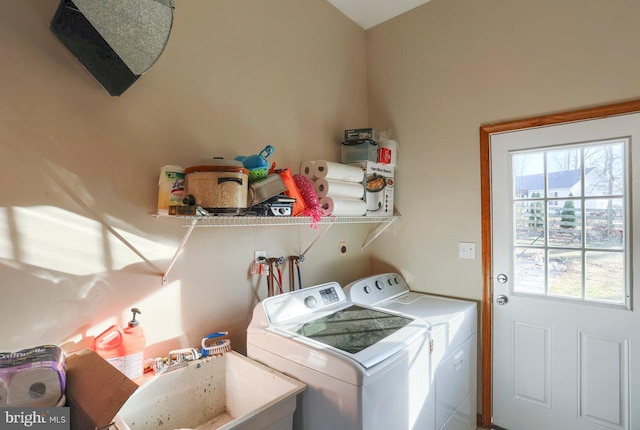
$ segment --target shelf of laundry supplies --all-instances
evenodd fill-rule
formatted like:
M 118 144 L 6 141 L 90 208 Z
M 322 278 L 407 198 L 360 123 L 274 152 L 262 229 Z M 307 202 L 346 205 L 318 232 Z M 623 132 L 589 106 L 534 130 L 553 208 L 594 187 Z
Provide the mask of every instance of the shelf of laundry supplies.
M 188 229 L 177 249 L 166 270 L 162 275 L 162 284 L 166 285 L 168 281 L 168 276 L 178 256 L 188 240 L 195 227 L 250 227 L 273 226 L 312 225 L 312 218 L 305 216 L 288 217 L 266 216 L 180 216 L 155 214 L 156 217 L 182 218 L 184 227 Z M 329 216 L 321 217 L 317 224 L 327 226 L 311 243 L 301 254 L 302 258 L 320 238 L 335 224 L 378 224 L 377 228 L 370 231 L 361 248 L 361 252 L 395 221 L 400 220 L 401 216 L 397 211 L 391 216 Z

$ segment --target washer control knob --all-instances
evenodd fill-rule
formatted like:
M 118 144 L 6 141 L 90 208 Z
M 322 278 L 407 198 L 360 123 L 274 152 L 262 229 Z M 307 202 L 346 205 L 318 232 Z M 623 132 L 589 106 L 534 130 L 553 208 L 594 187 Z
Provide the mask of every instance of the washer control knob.
M 309 308 L 313 308 L 316 306 L 317 302 L 316 298 L 312 296 L 309 296 L 304 299 L 304 301 L 305 305 Z
M 393 279 L 391 278 L 388 279 L 388 283 L 391 287 L 393 284 Z
M 368 294 L 372 293 L 371 292 L 371 288 L 369 286 L 365 286 L 364 288 L 364 292 Z
M 400 284 L 400 279 L 398 277 L 394 277 L 394 281 L 396 285 Z
M 376 280 L 378 281 L 375 281 L 375 285 L 378 290 L 382 290 L 383 288 L 383 284 L 380 280 Z

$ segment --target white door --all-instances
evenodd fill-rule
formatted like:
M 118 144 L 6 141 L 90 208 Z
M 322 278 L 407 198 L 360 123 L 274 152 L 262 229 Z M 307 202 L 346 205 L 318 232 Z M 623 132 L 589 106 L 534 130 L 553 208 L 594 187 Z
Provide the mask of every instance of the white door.
M 639 267 L 638 253 L 632 258 L 632 243 L 639 243 L 640 225 L 632 232 L 632 213 L 640 214 L 640 181 L 631 179 L 631 172 L 640 170 L 640 113 L 516 131 L 491 136 L 493 319 L 493 424 L 509 430 L 565 430 L 640 429 L 640 322 L 638 294 L 633 295 L 632 272 Z

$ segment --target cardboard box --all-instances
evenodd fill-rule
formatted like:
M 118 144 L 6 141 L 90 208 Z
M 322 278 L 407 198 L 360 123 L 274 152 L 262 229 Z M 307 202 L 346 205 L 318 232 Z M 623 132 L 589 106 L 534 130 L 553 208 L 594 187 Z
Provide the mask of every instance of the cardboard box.
M 395 181 L 394 176 L 395 166 L 391 165 L 372 162 L 365 162 L 361 163 L 349 163 L 361 166 L 365 171 L 364 183 L 365 191 L 364 199 L 367 207 L 366 216 L 392 216 L 394 212 L 394 195 Z
M 67 373 L 66 390 L 67 406 L 70 406 L 71 420 L 71 429 L 83 430 L 107 427 L 113 419 L 122 406 L 139 386 L 93 351 L 86 349 L 66 356 Z

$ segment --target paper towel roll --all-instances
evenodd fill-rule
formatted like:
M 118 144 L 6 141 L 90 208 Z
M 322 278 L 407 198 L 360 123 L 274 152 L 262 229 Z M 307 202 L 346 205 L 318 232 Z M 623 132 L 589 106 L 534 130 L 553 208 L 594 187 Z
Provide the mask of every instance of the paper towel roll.
M 323 178 L 315 179 L 314 186 L 318 197 L 321 198 L 326 196 L 334 198 L 345 198 L 362 199 L 364 195 L 364 187 L 361 183 L 341 181 L 329 180 Z
M 300 173 L 304 176 L 311 180 L 315 179 L 315 161 L 304 161 L 301 165 L 300 169 Z
M 332 180 L 338 180 L 350 182 L 362 182 L 364 178 L 364 170 L 360 167 L 341 163 L 319 160 L 314 163 L 315 171 L 315 176 L 318 178 L 322 178 Z
M 58 372 L 50 368 L 31 368 L 18 371 L 12 377 L 8 387 L 8 393 L 7 406 L 12 407 L 51 407 L 56 405 L 59 401 L 63 393 Z
M 338 216 L 361 216 L 366 214 L 366 204 L 363 200 L 357 199 L 324 197 L 320 199 L 320 205 L 323 210 L 325 216 L 331 215 Z

